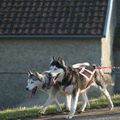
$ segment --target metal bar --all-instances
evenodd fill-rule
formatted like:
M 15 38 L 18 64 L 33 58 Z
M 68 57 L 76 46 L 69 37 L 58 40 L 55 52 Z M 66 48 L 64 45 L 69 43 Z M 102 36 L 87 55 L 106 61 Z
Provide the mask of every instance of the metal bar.
M 113 5 L 113 0 L 108 0 L 107 9 L 105 21 L 103 34 L 105 35 L 103 36 L 107 36 L 109 29 L 110 22 L 112 13 Z

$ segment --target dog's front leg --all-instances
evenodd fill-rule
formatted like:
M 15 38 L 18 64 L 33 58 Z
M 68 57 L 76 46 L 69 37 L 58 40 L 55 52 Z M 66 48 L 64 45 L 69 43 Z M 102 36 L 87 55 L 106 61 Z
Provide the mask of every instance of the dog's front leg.
M 88 103 L 88 106 L 90 106 L 87 95 L 86 96 L 86 91 L 82 93 L 81 94 L 83 100 L 83 104 L 79 111 L 79 112 L 83 112 L 85 109 Z
M 68 114 L 67 119 L 72 119 L 75 113 L 78 101 L 79 94 L 79 90 L 76 91 L 75 89 L 72 94 L 71 103 L 70 113 Z
M 62 109 L 58 101 L 57 96 L 56 96 L 54 100 L 55 105 L 56 103 L 57 108 L 57 112 L 62 112 Z
M 49 104 L 50 105 L 52 104 L 55 103 L 57 107 L 57 111 L 60 112 L 62 111 L 62 109 L 57 99 L 57 91 L 56 91 L 53 89 L 52 89 L 50 94 L 49 95 L 49 96 L 46 102 L 42 107 L 42 108 L 39 112 L 43 114 L 44 114 Z
M 64 104 L 64 108 L 62 108 L 66 111 L 70 111 L 71 103 L 71 95 L 66 94 L 66 99 Z
M 63 111 L 62 110 L 62 109 L 58 101 L 57 96 L 59 89 L 55 87 L 52 87 L 51 94 L 52 98 L 51 98 L 53 103 L 56 104 L 57 110 L 59 112 Z
M 50 94 L 47 100 L 43 106 L 42 104 L 42 107 L 39 112 L 39 113 L 44 114 L 46 112 L 47 106 L 53 103 L 53 96 Z

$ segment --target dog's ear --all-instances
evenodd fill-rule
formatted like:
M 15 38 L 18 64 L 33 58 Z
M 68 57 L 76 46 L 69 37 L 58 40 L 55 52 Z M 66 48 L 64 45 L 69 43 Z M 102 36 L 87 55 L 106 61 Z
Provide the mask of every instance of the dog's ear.
M 57 60 L 61 65 L 62 63 L 62 57 L 59 56 L 57 59 Z
M 63 59 L 61 61 L 63 66 L 65 67 L 66 65 Z
M 38 72 L 35 72 L 35 76 L 38 78 L 39 78 L 40 81 L 42 81 L 42 74 Z
M 33 73 L 30 69 L 28 72 L 28 76 L 33 75 Z
M 54 61 L 56 61 L 54 56 L 52 56 L 51 59 L 50 64 Z
M 62 57 L 58 57 L 58 62 L 64 66 L 65 67 L 66 66 L 64 60 L 63 61 Z
M 62 58 L 59 56 L 57 60 L 58 61 L 60 61 Z
M 56 60 L 54 55 L 53 57 L 52 55 L 52 58 L 51 58 L 54 62 Z
M 38 72 L 37 72 L 35 72 L 35 76 L 37 76 L 38 78 L 39 74 Z

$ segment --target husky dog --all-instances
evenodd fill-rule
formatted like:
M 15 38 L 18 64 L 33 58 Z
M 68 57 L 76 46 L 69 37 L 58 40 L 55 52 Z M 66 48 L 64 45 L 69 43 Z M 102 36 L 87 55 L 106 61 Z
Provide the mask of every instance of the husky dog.
M 108 100 L 109 102 L 109 106 L 110 110 L 112 110 L 114 106 L 109 93 L 108 92 L 106 88 L 106 86 L 104 74 L 101 69 L 95 69 L 98 68 L 94 65 L 88 65 L 90 66 L 84 65 L 80 66 L 80 68 L 75 68 L 67 66 L 62 58 L 57 59 L 57 61 L 54 57 L 50 64 L 50 69 L 52 76 L 56 76 L 53 80 L 54 84 L 58 84 L 62 86 L 67 87 L 71 85 L 74 86 L 71 89 L 71 103 L 70 112 L 67 117 L 69 119 L 73 118 L 74 115 L 76 110 L 79 94 L 85 92 L 90 86 L 94 84 L 97 85 Z M 85 97 L 85 102 L 86 104 L 87 100 Z M 84 107 L 86 107 L 85 105 Z
M 33 96 L 36 92 L 38 88 L 39 89 L 43 91 L 44 92 L 48 93 L 49 96 L 47 100 L 43 106 L 44 109 L 42 109 L 41 113 L 44 113 L 46 109 L 47 106 L 53 103 L 55 103 L 57 107 L 57 111 L 59 112 L 62 111 L 62 108 L 61 108 L 57 99 L 57 94 L 59 93 L 66 96 L 66 101 L 64 105 L 64 108 L 69 111 L 70 111 L 70 103 L 71 97 L 70 93 L 71 93 L 70 91 L 73 86 L 73 85 L 65 87 L 67 88 L 62 88 L 64 87 L 57 85 L 59 84 L 53 85 L 52 80 L 53 79 L 50 73 L 50 71 L 46 71 L 42 73 L 40 73 L 36 72 L 34 73 L 30 71 L 28 73 L 28 79 L 26 89 L 27 91 L 31 91 L 31 92 Z M 83 101 L 86 101 L 88 102 L 84 103 L 80 110 L 80 112 L 83 112 L 85 109 L 86 103 L 89 106 L 90 106 L 88 100 L 86 93 L 87 92 L 85 92 L 81 94 L 82 96 Z M 82 65 L 89 65 L 89 63 L 77 63 L 79 64 L 75 64 L 71 67 L 77 68 L 81 66 Z
M 44 105 L 41 107 L 45 108 L 41 110 L 43 111 L 39 111 L 44 114 L 45 110 L 46 112 L 46 107 L 51 104 L 54 103 L 55 103 L 57 107 L 57 111 L 60 112 L 62 111 L 61 105 L 60 107 L 58 100 L 57 99 L 56 93 L 57 95 L 58 89 L 57 91 L 57 86 L 51 87 L 51 78 L 52 80 L 51 76 L 48 71 L 46 71 L 42 73 L 34 72 L 34 73 L 30 71 L 28 73 L 28 77 L 26 89 L 27 91 L 31 91 L 31 92 L 33 96 L 36 92 L 38 88 L 39 89 L 43 91 L 44 92 L 45 92 L 49 94 L 49 97 L 48 98 Z M 50 94 L 48 93 L 52 93 L 53 94 Z

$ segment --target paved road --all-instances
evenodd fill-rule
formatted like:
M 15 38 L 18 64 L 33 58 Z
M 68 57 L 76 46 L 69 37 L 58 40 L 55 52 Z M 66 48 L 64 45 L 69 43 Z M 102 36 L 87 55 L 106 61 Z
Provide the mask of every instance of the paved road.
M 110 111 L 106 108 L 104 109 L 100 109 L 88 110 L 83 113 L 75 115 L 75 117 L 71 120 L 120 120 L 120 107 L 115 107 L 114 110 Z M 58 115 L 53 114 L 51 115 L 47 115 L 41 116 L 37 118 L 33 119 L 28 119 L 31 120 L 65 120 L 65 118 L 66 114 L 56 114 Z

